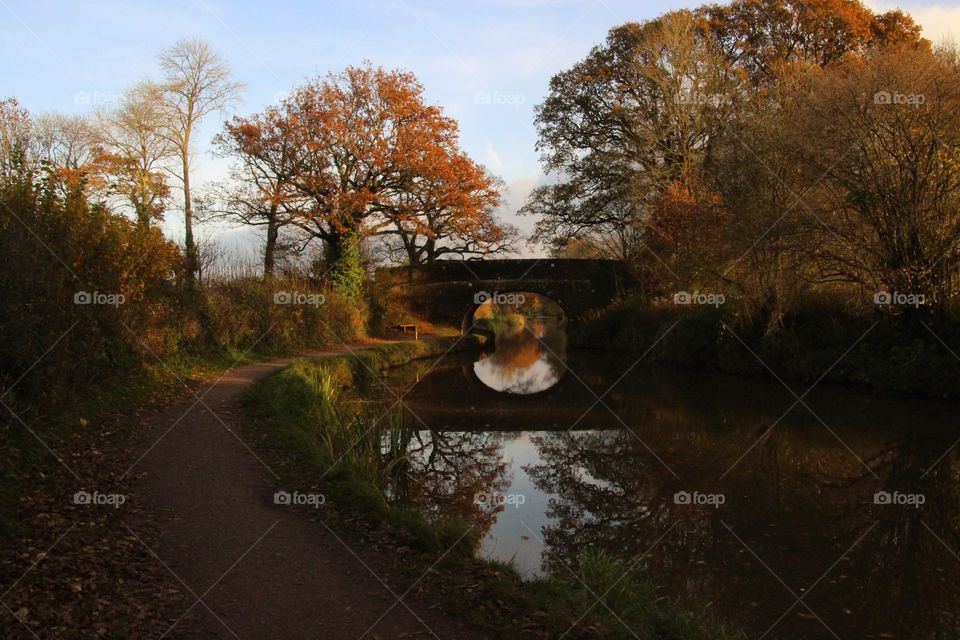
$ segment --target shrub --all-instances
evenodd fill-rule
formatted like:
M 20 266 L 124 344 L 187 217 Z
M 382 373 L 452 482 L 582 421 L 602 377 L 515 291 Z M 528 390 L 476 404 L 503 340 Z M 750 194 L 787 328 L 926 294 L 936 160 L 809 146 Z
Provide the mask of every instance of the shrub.
M 26 172 L 0 183 L 0 308 L 0 388 L 12 389 L 4 397 L 4 403 L 24 409 L 42 404 L 48 415 L 66 407 L 86 390 L 178 361 L 191 361 L 199 357 L 233 357 L 246 352 L 285 352 L 355 341 L 363 336 L 366 318 L 349 299 L 334 291 L 324 291 L 317 281 L 304 278 L 244 278 L 213 283 L 194 292 L 181 287 L 185 259 L 177 245 L 165 238 L 159 229 L 143 227 L 101 205 L 88 202 L 81 183 L 67 185 Z M 283 291 L 323 295 L 321 304 L 278 304 L 275 295 Z M 59 384 L 47 384 L 54 376 Z

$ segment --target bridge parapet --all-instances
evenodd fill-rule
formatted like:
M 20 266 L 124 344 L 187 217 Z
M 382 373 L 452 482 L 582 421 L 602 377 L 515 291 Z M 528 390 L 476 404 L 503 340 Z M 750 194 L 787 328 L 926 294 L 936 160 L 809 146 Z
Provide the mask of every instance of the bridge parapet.
M 624 263 L 614 260 L 547 259 L 518 259 L 516 260 L 479 260 L 473 261 L 441 260 L 429 265 L 420 265 L 412 267 L 396 267 L 377 270 L 377 279 L 385 278 L 399 284 L 399 280 L 405 280 L 409 282 L 431 282 L 469 280 L 575 279 L 586 274 L 628 276 Z
M 415 313 L 432 322 L 460 327 L 466 319 L 468 325 L 473 312 L 483 300 L 483 294 L 525 291 L 546 296 L 561 306 L 572 321 L 595 309 L 603 308 L 615 299 L 631 279 L 624 263 L 611 260 L 539 259 L 520 259 L 516 260 L 439 261 L 430 265 L 379 269 L 376 274 L 377 285 L 399 289 L 405 302 Z

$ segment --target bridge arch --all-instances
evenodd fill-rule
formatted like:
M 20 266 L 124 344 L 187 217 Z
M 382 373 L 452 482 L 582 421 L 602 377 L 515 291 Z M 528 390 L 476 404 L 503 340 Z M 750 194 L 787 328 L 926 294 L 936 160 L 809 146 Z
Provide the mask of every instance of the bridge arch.
M 528 292 L 542 295 L 557 303 L 564 311 L 569 322 L 573 324 L 592 310 L 600 309 L 611 303 L 631 280 L 625 263 L 613 260 L 537 259 L 462 261 L 446 260 L 427 265 L 388 268 L 377 270 L 376 285 L 397 289 L 407 306 L 415 313 L 433 323 L 465 329 L 464 318 L 471 316 L 486 297 L 497 293 Z
M 491 292 L 489 300 L 478 301 L 476 297 L 465 308 L 465 312 L 460 324 L 461 332 L 466 333 L 476 324 L 475 320 L 477 312 L 486 304 L 490 303 L 511 304 L 515 301 L 521 306 L 531 301 L 531 298 L 541 298 L 541 304 L 548 308 L 553 307 L 560 311 L 561 315 L 558 319 L 565 324 L 568 316 L 559 303 L 546 294 L 525 289 L 512 290 Z

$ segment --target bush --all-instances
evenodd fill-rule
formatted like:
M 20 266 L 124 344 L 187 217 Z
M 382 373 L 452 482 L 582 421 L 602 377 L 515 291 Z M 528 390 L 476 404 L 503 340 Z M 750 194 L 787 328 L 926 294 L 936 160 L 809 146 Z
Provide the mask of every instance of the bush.
M 99 389 L 107 382 L 143 376 L 151 370 L 203 358 L 236 358 L 239 354 L 288 352 L 355 341 L 365 335 L 366 318 L 353 302 L 333 291 L 324 291 L 316 280 L 289 278 L 245 278 L 215 283 L 195 291 L 183 288 L 184 257 L 177 245 L 165 238 L 159 229 L 143 227 L 103 206 L 89 203 L 80 184 L 67 185 L 53 178 L 39 179 L 28 171 L 0 185 L 0 307 L 0 388 L 7 390 L 3 402 L 26 413 L 29 407 L 43 405 L 47 416 L 67 409 L 86 389 Z M 323 294 L 322 304 L 278 304 L 275 295 L 284 292 Z
M 132 368 L 156 351 L 164 352 L 171 346 L 170 332 L 181 309 L 175 285 L 177 272 L 182 268 L 182 257 L 176 246 L 165 239 L 158 230 L 138 230 L 131 221 L 100 206 L 91 206 L 78 190 L 62 194 L 52 185 L 26 180 L 0 187 L 0 304 L 5 312 L 0 318 L 0 382 L 12 383 L 33 366 L 33 374 L 16 385 L 15 396 L 28 399 L 53 391 L 47 381 L 54 375 L 59 382 L 57 390 L 67 395 L 93 378 Z
M 315 283 L 295 278 L 245 278 L 213 285 L 202 292 L 203 309 L 208 326 L 207 345 L 222 349 L 247 350 L 257 343 L 262 349 L 281 350 L 312 348 L 355 341 L 363 336 L 365 320 L 360 312 L 348 301 L 334 291 L 322 291 Z M 316 298 L 317 304 L 279 304 L 276 299 L 277 295 L 308 292 L 324 296 Z
M 735 303 L 716 309 L 709 307 L 680 307 L 670 304 L 651 304 L 639 298 L 628 298 L 588 318 L 576 328 L 571 340 L 576 346 L 642 353 L 662 337 L 646 357 L 648 361 L 750 376 L 771 376 L 768 366 L 780 378 L 812 383 L 827 372 L 827 381 L 868 387 L 895 392 L 940 397 L 960 397 L 960 360 L 952 354 L 960 351 L 960 342 L 955 322 L 944 320 L 935 324 L 930 317 L 927 327 L 910 318 L 880 314 L 872 309 L 843 307 L 834 296 L 809 296 L 777 331 L 772 331 L 762 317 L 739 313 Z

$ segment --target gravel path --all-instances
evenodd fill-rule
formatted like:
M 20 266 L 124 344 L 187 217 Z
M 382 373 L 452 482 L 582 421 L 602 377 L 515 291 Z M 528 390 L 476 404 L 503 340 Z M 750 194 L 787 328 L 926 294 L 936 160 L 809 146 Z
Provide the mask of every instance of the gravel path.
M 289 358 L 238 367 L 198 391 L 196 395 L 149 418 L 141 457 L 130 473 L 142 476 L 137 483 L 145 509 L 159 525 L 160 537 L 152 549 L 156 556 L 180 581 L 193 605 L 167 633 L 166 638 L 316 639 L 403 638 L 477 638 L 432 608 L 417 602 L 415 590 L 397 604 L 406 587 L 391 591 L 369 567 L 383 565 L 383 558 L 370 560 L 373 551 L 336 535 L 321 519 L 312 520 L 302 511 L 273 504 L 273 494 L 278 488 L 274 474 L 239 438 L 239 401 L 244 391 L 259 379 L 287 365 Z

